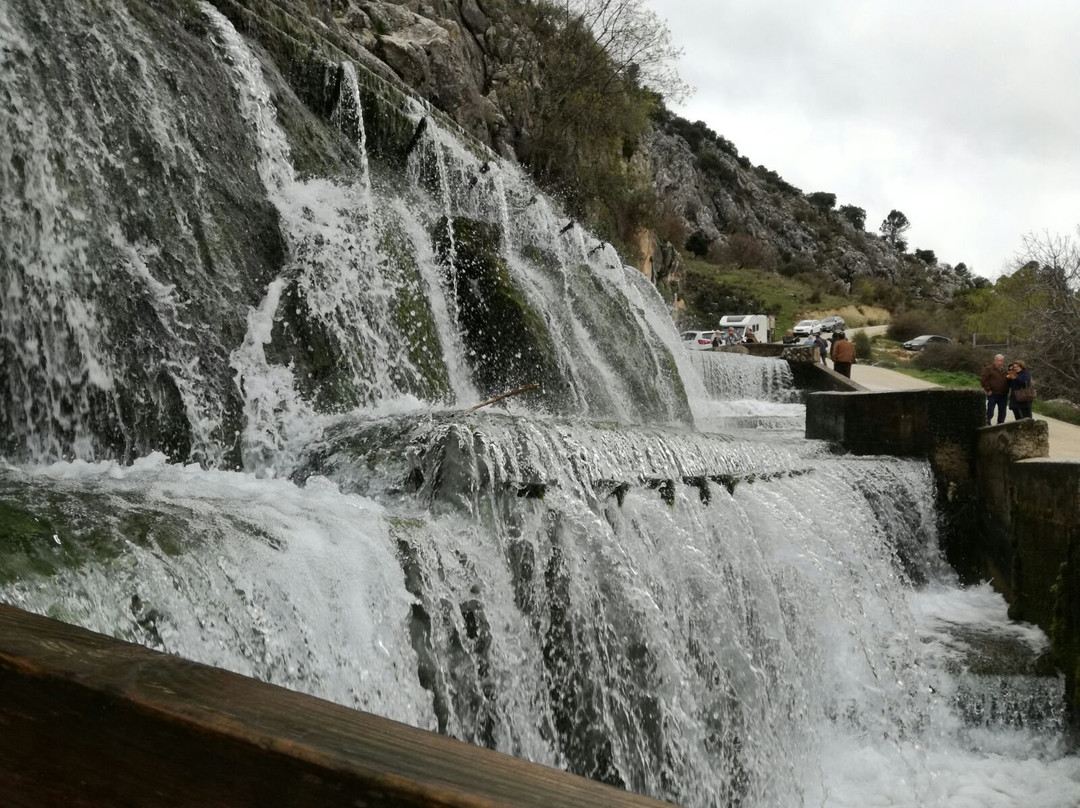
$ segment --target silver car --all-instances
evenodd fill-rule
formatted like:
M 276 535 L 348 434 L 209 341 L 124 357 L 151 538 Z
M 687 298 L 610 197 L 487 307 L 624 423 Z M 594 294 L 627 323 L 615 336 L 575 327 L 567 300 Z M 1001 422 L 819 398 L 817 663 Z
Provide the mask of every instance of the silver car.
M 826 332 L 842 331 L 846 330 L 846 324 L 842 317 L 838 315 L 833 315 L 820 320 L 821 331 Z

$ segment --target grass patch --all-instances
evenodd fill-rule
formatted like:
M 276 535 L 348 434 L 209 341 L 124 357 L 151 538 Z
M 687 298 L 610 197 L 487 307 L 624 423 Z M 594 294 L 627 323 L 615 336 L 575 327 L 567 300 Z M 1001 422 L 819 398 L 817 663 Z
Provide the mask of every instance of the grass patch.
M 1071 424 L 1080 425 L 1080 409 L 1069 402 L 1056 400 L 1046 401 L 1035 399 L 1032 409 L 1035 413 Z
M 980 387 L 979 377 L 975 374 L 962 371 L 926 370 L 909 367 L 903 367 L 897 366 L 895 371 L 906 375 L 933 383 L 945 388 L 976 389 Z

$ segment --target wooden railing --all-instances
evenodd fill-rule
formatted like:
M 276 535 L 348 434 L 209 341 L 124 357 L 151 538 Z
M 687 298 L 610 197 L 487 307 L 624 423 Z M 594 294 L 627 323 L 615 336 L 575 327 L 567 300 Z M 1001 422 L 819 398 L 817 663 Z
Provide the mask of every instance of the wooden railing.
M 215 668 L 171 656 L 0 604 L 0 803 L 7 808 L 51 806 L 321 806 L 458 806 L 475 808 L 501 806 L 629 806 L 660 808 L 664 803 Z

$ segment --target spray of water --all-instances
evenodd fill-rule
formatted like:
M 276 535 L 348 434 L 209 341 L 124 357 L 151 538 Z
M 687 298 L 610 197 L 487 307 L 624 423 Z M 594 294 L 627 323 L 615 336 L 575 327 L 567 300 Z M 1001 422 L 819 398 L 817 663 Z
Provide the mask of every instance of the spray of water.
M 175 56 L 113 0 L 12 1 L 0 14 L 0 192 L 0 338 L 5 366 L 2 451 L 20 462 L 0 468 L 0 501 L 27 526 L 26 541 L 0 544 L 0 601 L 690 806 L 893 805 L 1075 806 L 1080 800 L 1080 763 L 1065 750 L 1059 678 L 1035 675 L 1045 636 L 1007 623 L 1001 599 L 984 587 L 960 590 L 937 550 L 931 473 L 922 462 L 837 457 L 801 436 L 801 413 L 782 362 L 684 351 L 657 290 L 578 224 L 566 221 L 516 168 L 455 135 L 418 101 L 402 111 L 418 128 L 403 181 L 370 157 L 357 66 L 332 65 L 340 79 L 331 130 L 348 156 L 333 178 L 299 173 L 279 102 L 288 91 L 213 5 L 200 6 L 209 26 L 204 78 L 225 77 L 210 116 L 183 100 L 199 95 Z M 512 400 L 507 415 L 464 415 L 490 357 L 478 356 L 461 302 L 474 270 L 465 259 L 470 227 L 491 235 L 491 266 L 542 335 L 563 409 Z M 230 247 L 254 221 L 272 247 L 250 277 Z M 212 163 L 188 131 L 218 132 L 243 159 Z M 1017 664 L 985 674 L 972 662 L 991 644 L 1009 643 Z M 237 189 L 251 190 L 250 221 L 217 227 Z M 85 71 L 74 70 L 76 31 L 99 45 Z M 138 109 L 145 127 L 104 126 L 124 109 Z M 234 117 L 218 105 L 230 91 Z M 27 69 L 43 53 L 45 72 Z M 52 104 L 49 88 L 70 88 Z M 139 148 L 115 142 L 120 130 Z

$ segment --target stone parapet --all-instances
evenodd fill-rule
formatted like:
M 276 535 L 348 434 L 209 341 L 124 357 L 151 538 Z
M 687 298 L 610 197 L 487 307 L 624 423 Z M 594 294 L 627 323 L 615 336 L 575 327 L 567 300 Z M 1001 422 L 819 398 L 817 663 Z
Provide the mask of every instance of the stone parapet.
M 833 392 L 813 393 L 807 398 L 806 438 L 836 441 L 855 454 L 881 454 L 899 456 L 932 457 L 949 447 L 955 447 L 966 455 L 965 463 L 970 463 L 974 455 L 976 431 L 985 423 L 985 397 L 979 390 L 925 390 L 844 394 Z
M 749 354 L 753 356 L 779 358 L 787 346 L 777 343 L 746 343 L 744 346 Z
M 978 539 L 978 552 L 973 548 L 972 557 L 978 560 L 975 571 L 980 578 L 991 580 L 995 588 L 1009 600 L 1013 601 L 1013 541 L 1010 535 L 1011 515 L 1014 486 L 1013 479 L 1016 461 L 1049 457 L 1049 438 L 1047 422 L 1026 419 L 978 429 L 976 452 L 976 473 L 981 507 L 980 518 L 981 534 Z
M 779 357 L 793 363 L 800 362 L 812 364 L 819 362 L 820 351 L 816 345 L 790 345 L 783 348 Z

